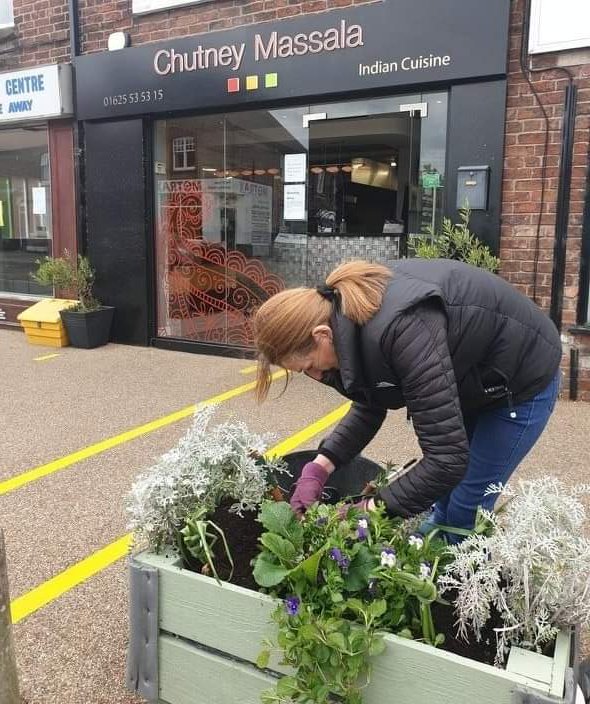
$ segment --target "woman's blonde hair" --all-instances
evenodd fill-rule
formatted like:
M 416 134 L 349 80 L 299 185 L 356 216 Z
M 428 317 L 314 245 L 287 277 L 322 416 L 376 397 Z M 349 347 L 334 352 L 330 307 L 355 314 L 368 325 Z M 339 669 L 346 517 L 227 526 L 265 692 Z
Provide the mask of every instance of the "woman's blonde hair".
M 285 359 L 294 354 L 305 354 L 313 348 L 312 330 L 318 325 L 329 324 L 333 303 L 315 288 L 292 288 L 275 294 L 260 307 L 253 317 L 254 338 L 259 354 L 257 373 L 256 396 L 259 401 L 266 399 L 272 380 L 271 365 L 281 365 Z M 340 311 L 359 326 L 369 321 L 380 308 L 385 288 L 392 274 L 388 267 L 363 261 L 355 261 L 340 265 L 326 277 L 326 287 L 336 290 Z

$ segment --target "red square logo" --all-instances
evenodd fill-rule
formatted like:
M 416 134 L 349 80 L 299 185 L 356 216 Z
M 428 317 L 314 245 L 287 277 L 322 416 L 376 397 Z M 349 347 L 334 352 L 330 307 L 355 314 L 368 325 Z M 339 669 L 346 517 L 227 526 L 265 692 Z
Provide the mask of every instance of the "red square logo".
M 240 88 L 240 79 L 236 77 L 234 78 L 229 78 L 227 81 L 227 89 L 228 93 L 234 93 L 239 92 Z

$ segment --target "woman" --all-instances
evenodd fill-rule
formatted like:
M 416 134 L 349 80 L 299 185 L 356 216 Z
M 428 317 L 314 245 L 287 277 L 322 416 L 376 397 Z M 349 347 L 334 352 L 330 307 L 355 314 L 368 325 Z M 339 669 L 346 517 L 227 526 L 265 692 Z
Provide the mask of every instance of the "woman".
M 407 517 L 434 507 L 430 523 L 472 529 L 478 506 L 492 509 L 495 497 L 485 493 L 490 483 L 505 483 L 540 435 L 552 413 L 558 393 L 561 352 L 560 335 L 549 318 L 531 301 L 498 276 L 454 260 L 401 260 L 391 268 L 359 261 L 341 265 L 329 275 L 324 286 L 285 290 L 273 296 L 259 308 L 253 321 L 259 356 L 257 391 L 260 401 L 266 397 L 271 382 L 270 365 L 278 365 L 291 372 L 301 372 L 334 388 L 353 401 L 352 408 L 320 446 L 316 459 L 304 467 L 290 503 L 299 513 L 318 500 L 330 473 L 362 451 L 382 425 L 388 409 L 407 408 L 423 454 L 422 460 L 379 491 L 375 501 L 384 502 L 390 514 Z

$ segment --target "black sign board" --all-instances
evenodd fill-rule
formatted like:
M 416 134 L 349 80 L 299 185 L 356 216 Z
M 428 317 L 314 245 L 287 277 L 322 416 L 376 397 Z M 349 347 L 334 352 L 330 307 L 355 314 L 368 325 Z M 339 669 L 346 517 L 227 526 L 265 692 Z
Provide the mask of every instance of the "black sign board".
M 112 52 L 95 53 L 75 58 L 78 119 L 95 119 L 179 110 L 243 107 L 256 103 L 278 101 L 288 98 L 324 98 L 330 94 L 356 93 L 367 90 L 453 82 L 473 78 L 506 75 L 509 0 L 384 0 L 378 3 L 249 26 L 232 30 L 170 40 Z

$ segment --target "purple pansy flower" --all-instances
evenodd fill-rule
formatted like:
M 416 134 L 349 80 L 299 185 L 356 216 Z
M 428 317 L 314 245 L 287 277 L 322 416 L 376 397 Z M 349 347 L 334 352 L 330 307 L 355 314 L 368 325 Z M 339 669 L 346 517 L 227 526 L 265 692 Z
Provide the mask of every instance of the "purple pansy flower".
M 295 616 L 298 614 L 300 606 L 300 601 L 299 597 L 295 596 L 289 596 L 284 601 L 285 610 L 289 616 Z
M 347 572 L 348 568 L 350 564 L 350 559 L 345 555 L 342 552 L 339 548 L 332 548 L 329 553 L 329 557 L 337 563 L 339 567 L 343 572 Z
M 367 517 L 364 516 L 358 519 L 357 528 L 357 539 L 364 542 L 368 537 L 368 529 L 369 523 Z

